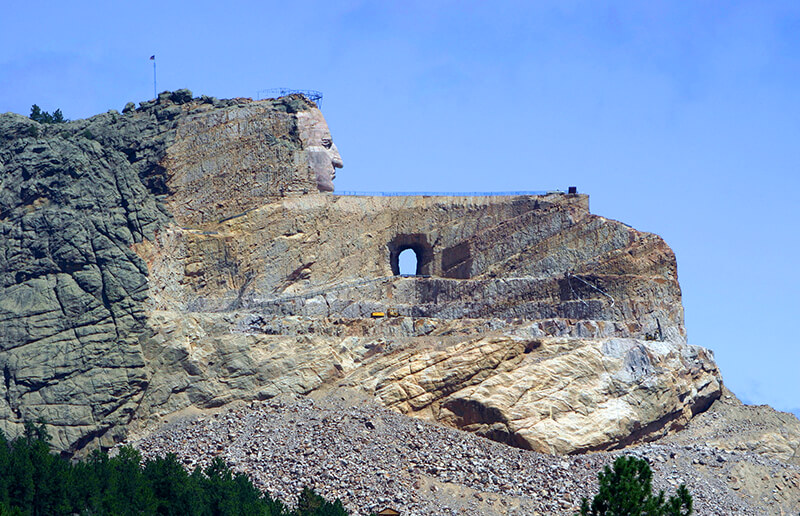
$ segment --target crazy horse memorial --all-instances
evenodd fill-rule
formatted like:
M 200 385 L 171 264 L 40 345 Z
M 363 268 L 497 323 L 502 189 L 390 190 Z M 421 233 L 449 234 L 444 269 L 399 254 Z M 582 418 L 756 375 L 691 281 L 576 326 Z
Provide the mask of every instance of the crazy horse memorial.
M 728 395 L 710 350 L 687 343 L 675 255 L 661 237 L 591 213 L 587 194 L 556 192 L 539 195 L 432 196 L 338 196 L 333 183 L 344 162 L 319 109 L 300 94 L 268 100 L 197 98 L 181 89 L 136 106 L 58 125 L 45 125 L 12 113 L 0 115 L 0 369 L 0 429 L 16 436 L 25 420 L 46 420 L 55 447 L 69 454 L 99 446 L 106 448 L 153 430 L 177 415 L 236 407 L 244 403 L 320 393 L 355 393 L 395 412 L 468 432 L 524 450 L 561 455 L 613 450 L 676 435 Z M 772 443 L 765 452 L 769 457 L 796 464 L 800 430 L 788 425 L 748 436 L 748 443 Z M 416 254 L 418 275 L 399 275 L 398 255 L 408 248 Z

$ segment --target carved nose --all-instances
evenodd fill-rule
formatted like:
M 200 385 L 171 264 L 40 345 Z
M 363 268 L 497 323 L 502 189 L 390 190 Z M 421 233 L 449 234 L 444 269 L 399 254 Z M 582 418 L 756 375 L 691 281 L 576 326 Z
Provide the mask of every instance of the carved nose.
M 334 143 L 331 148 L 332 154 L 332 159 L 331 157 L 332 164 L 334 168 L 343 168 L 343 161 Z

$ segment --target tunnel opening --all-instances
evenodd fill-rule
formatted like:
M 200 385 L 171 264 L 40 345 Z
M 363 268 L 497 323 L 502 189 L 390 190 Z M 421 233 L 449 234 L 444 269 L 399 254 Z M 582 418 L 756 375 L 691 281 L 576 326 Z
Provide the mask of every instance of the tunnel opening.
M 388 245 L 391 269 L 393 275 L 430 275 L 430 267 L 433 257 L 433 251 L 432 246 L 428 243 L 426 235 L 422 234 L 404 234 L 396 236 Z M 401 264 L 401 255 L 403 256 Z
M 399 253 L 398 258 L 399 275 L 404 276 L 419 274 L 418 266 L 419 264 L 419 258 L 414 250 L 408 247 Z

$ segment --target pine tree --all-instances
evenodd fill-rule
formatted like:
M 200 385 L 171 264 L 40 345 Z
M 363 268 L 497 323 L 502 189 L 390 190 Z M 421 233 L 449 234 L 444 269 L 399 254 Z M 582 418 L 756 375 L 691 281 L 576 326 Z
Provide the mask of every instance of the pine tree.
M 38 105 L 32 104 L 31 111 L 29 118 L 40 123 L 50 124 L 63 123 L 67 121 L 64 117 L 60 109 L 56 109 L 52 115 L 46 111 L 42 111 Z
M 588 499 L 583 498 L 580 512 L 580 516 L 690 516 L 693 511 L 693 500 L 684 484 L 679 487 L 676 495 L 665 501 L 663 490 L 654 496 L 652 492 L 652 471 L 646 460 L 630 456 L 621 456 L 616 459 L 612 468 L 605 466 L 603 471 L 599 473 L 599 492 L 593 499 L 590 506 Z
M 280 501 L 260 492 L 244 474 L 234 474 L 221 458 L 215 458 L 205 470 L 198 468 L 189 476 L 174 454 L 142 462 L 141 454 L 132 447 L 121 447 L 116 456 L 110 458 L 106 452 L 95 450 L 86 460 L 73 463 L 50 451 L 50 439 L 45 424 L 25 423 L 24 434 L 9 442 L 0 431 L 0 516 L 37 516 L 91 514 L 137 515 L 144 514 L 202 516 L 347 516 L 340 500 L 331 503 L 307 488 L 303 491 L 297 511 L 288 511 Z
M 10 456 L 9 443 L 6 438 L 4 432 L 0 429 L 0 472 L 7 472 L 4 474 L 0 474 L 0 514 L 4 514 L 2 507 L 10 508 L 9 486 L 10 482 L 10 475 L 7 473 L 10 472 Z
M 187 515 L 191 516 L 201 514 L 192 504 L 192 496 L 189 475 L 179 462 L 175 454 L 169 454 L 165 457 L 159 457 L 147 461 L 143 467 L 143 473 L 145 480 L 153 491 L 157 501 L 156 512 L 161 515 L 174 516 Z
M 233 474 L 222 459 L 216 456 L 211 462 L 204 472 L 206 476 L 205 488 L 209 502 L 209 507 L 213 514 L 223 516 L 232 516 L 237 514 L 235 501 L 235 491 L 233 483 Z
M 298 516 L 309 516 L 316 515 L 317 511 L 321 508 L 324 503 L 324 499 L 314 492 L 315 491 L 306 485 L 298 498 L 297 511 Z
M 24 513 L 30 513 L 35 495 L 34 472 L 34 468 L 29 451 L 29 446 L 25 439 L 15 439 L 11 446 L 9 466 L 9 478 L 8 493 L 11 504 L 23 510 Z
M 124 446 L 119 449 L 118 455 L 108 460 L 109 485 L 104 502 L 109 514 L 121 515 L 146 514 L 151 514 L 155 511 L 156 501 L 149 485 L 145 482 L 140 465 L 141 461 L 141 456 L 139 452 L 130 446 Z
M 31 114 L 30 112 L 29 118 L 33 120 L 41 123 L 43 121 L 41 108 L 37 105 L 33 104 L 31 108 Z
M 336 500 L 332 503 L 326 500 L 315 492 L 312 488 L 306 486 L 301 493 L 298 499 L 297 509 L 294 514 L 297 516 L 348 516 L 340 500 Z
M 43 421 L 37 424 L 26 422 L 24 435 L 33 467 L 33 479 L 35 491 L 32 509 L 33 515 L 65 514 L 69 508 L 67 489 L 69 464 L 50 452 L 50 436 Z

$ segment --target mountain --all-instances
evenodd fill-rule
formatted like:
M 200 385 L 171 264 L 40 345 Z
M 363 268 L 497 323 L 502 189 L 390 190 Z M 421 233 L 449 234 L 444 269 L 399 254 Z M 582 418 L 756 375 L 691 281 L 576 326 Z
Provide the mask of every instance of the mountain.
M 332 191 L 335 174 L 344 165 L 320 110 L 300 94 L 269 100 L 196 98 L 187 90 L 163 93 L 155 100 L 65 124 L 42 124 L 16 114 L 0 114 L 0 313 L 1 343 L 0 428 L 14 436 L 25 420 L 44 418 L 58 448 L 69 454 L 144 436 L 176 416 L 288 395 L 315 395 L 356 392 L 396 412 L 459 429 L 525 450 L 556 454 L 611 450 L 676 435 L 723 396 L 722 377 L 709 350 L 687 343 L 675 255 L 660 237 L 590 213 L 588 195 L 564 192 L 509 196 L 341 196 Z M 767 428 L 746 435 L 749 443 L 771 434 L 765 453 L 787 460 L 797 455 L 799 433 Z M 417 276 L 399 275 L 398 255 L 409 248 L 417 257 Z

